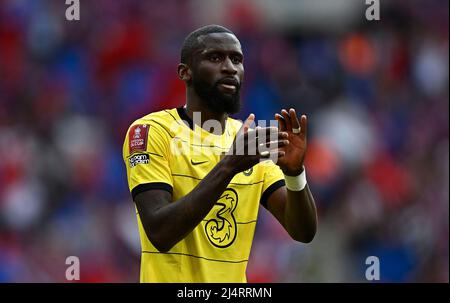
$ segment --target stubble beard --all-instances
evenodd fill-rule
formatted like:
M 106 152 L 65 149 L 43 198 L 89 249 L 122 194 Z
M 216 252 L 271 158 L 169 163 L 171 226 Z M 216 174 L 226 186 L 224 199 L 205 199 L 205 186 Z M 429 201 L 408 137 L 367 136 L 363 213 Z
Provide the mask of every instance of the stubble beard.
M 239 112 L 241 104 L 240 99 L 240 87 L 236 87 L 236 92 L 232 94 L 226 94 L 221 92 L 218 87 L 219 83 L 214 83 L 214 85 L 211 85 L 205 81 L 200 78 L 199 76 L 193 75 L 191 84 L 198 95 L 206 107 L 210 110 L 214 112 L 219 114 L 223 113 L 232 114 Z

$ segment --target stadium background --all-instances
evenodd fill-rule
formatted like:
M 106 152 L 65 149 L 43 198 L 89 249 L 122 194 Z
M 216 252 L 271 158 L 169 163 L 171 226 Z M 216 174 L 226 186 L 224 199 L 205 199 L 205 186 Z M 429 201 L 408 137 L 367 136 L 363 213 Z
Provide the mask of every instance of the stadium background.
M 66 256 L 79 256 L 81 264 L 81 282 L 137 282 L 139 270 L 139 244 L 135 214 L 127 187 L 121 149 L 126 129 L 133 120 L 149 112 L 184 104 L 184 84 L 175 77 L 180 48 L 184 35 L 200 25 L 216 23 L 231 27 L 244 45 L 246 74 L 240 120 L 253 111 L 258 119 L 270 119 L 275 112 L 291 106 L 310 116 L 309 150 L 306 161 L 308 178 L 319 208 L 319 232 L 310 245 L 294 243 L 272 217 L 262 208 L 248 268 L 249 282 L 364 282 L 365 258 L 372 255 L 380 258 L 382 282 L 449 282 L 449 201 L 448 80 L 448 1 L 381 1 L 381 21 L 366 21 L 364 0 L 159 1 L 153 0 L 81 1 L 81 21 L 65 21 L 65 1 L 23 0 L 0 0 L 0 282 L 65 282 Z

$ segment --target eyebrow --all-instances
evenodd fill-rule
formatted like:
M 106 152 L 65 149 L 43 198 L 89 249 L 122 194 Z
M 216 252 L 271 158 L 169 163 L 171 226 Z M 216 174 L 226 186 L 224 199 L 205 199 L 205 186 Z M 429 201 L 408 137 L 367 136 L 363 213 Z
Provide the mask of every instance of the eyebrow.
M 231 55 L 236 55 L 240 57 L 240 58 L 244 58 L 244 56 L 242 52 L 237 51 L 233 50 L 229 51 L 217 49 L 205 49 L 201 51 L 200 50 L 200 54 L 205 56 L 208 55 L 216 53 L 227 53 Z

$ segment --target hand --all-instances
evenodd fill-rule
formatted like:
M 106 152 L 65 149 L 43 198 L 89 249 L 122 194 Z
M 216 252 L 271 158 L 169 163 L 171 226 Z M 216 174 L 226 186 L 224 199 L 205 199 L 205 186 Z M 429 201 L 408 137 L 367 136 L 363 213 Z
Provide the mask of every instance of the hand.
M 307 147 L 307 119 L 306 115 L 302 115 L 299 123 L 295 109 L 291 108 L 288 113 L 284 108 L 281 112 L 281 114 L 275 114 L 275 119 L 278 121 L 280 130 L 288 133 L 289 144 L 288 144 L 279 149 L 285 152 L 284 156 L 279 158 L 277 162 L 285 175 L 294 176 L 299 175 L 303 170 L 303 164 Z M 294 133 L 292 129 L 299 129 L 299 133 Z
M 280 150 L 283 147 L 289 144 L 287 132 L 280 132 L 278 128 L 274 127 L 258 127 L 254 130 L 249 128 L 254 122 L 255 116 L 251 113 L 237 134 L 233 143 L 229 151 L 225 155 L 223 159 L 228 167 L 232 167 L 232 173 L 235 174 L 246 170 L 252 167 L 263 159 L 276 158 L 283 157 L 285 152 Z M 259 144 L 264 146 L 264 148 L 260 148 Z

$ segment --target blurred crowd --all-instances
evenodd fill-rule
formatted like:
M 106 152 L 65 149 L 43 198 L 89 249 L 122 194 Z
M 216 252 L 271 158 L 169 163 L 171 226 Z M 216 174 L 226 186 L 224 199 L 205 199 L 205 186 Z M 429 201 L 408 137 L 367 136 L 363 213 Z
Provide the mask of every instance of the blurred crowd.
M 318 29 L 313 26 L 272 24 L 254 1 L 230 1 L 211 16 L 221 15 L 221 23 L 235 32 L 243 46 L 246 72 L 242 96 L 243 108 L 235 118 L 242 119 L 252 112 L 260 119 L 270 119 L 283 108 L 293 107 L 309 116 L 309 136 L 306 169 L 309 185 L 316 199 L 319 213 L 319 231 L 313 242 L 307 245 L 294 242 L 272 216 L 262 207 L 247 272 L 249 282 L 365 282 L 366 258 L 374 255 L 380 259 L 380 274 L 382 282 L 449 282 L 449 238 L 448 1 L 381 1 L 380 21 L 366 21 L 363 8 L 354 22 L 340 29 Z M 66 257 L 77 256 L 80 260 L 82 282 L 135 282 L 139 280 L 140 246 L 136 220 L 121 153 L 126 130 L 131 122 L 147 113 L 184 104 L 184 83 L 175 76 L 182 41 L 188 33 L 211 19 L 198 19 L 203 6 L 201 1 L 107 0 L 81 1 L 81 21 L 66 21 L 64 1 L 26 0 L 0 0 L 0 282 L 65 282 Z M 302 1 L 287 1 L 301 8 Z

